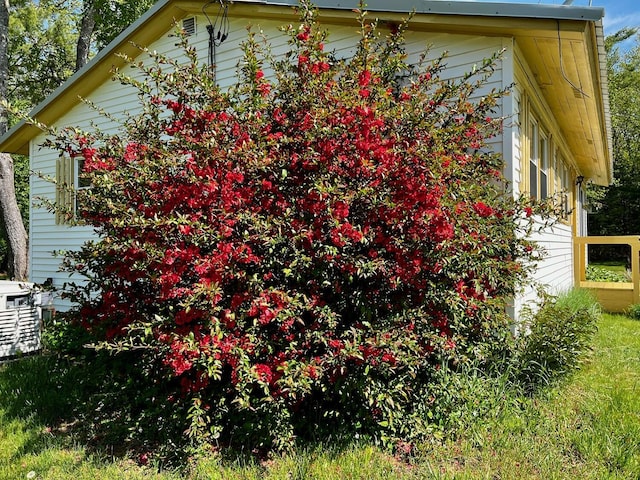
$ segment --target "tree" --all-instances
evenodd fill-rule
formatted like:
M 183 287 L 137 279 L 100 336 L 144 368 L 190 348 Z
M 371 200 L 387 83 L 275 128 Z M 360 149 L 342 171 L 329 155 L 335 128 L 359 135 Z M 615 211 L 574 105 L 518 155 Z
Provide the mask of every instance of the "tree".
M 138 18 L 153 4 L 153 0 L 128 1 L 116 0 L 82 0 L 82 13 L 79 20 L 76 65 L 76 71 L 83 67 L 90 58 L 92 42 L 95 41 L 95 46 L 97 50 L 101 49 Z
M 8 265 L 10 277 L 19 280 L 26 280 L 28 275 L 28 237 L 16 199 L 14 179 L 14 165 L 12 157 L 8 154 L 0 153 L 0 209 L 2 213 L 2 221 L 10 248 L 10 252 Z M 0 101 L 7 101 L 7 87 L 9 72 L 8 52 L 9 46 L 9 0 L 3 0 L 0 4 Z M 7 132 L 8 126 L 8 113 L 4 107 L 0 105 L 0 136 Z
M 23 0 L 15 3 L 10 10 L 9 39 L 9 72 L 7 98 L 16 110 L 27 111 L 42 101 L 74 72 L 74 46 L 77 36 L 75 25 L 77 15 L 74 11 L 73 3 L 48 0 L 41 0 L 37 2 Z
M 83 9 L 80 22 L 76 52 L 76 58 L 75 71 L 79 70 L 88 62 L 91 50 L 91 42 L 96 23 L 96 14 L 93 0 L 85 0 L 83 3 Z
M 607 188 L 592 188 L 590 194 L 592 203 L 597 207 L 597 212 L 589 216 L 589 233 L 595 235 L 623 235 L 640 234 L 640 44 L 635 46 L 627 52 L 620 52 L 619 44 L 636 34 L 636 29 L 626 29 L 606 38 L 611 117 L 613 134 L 614 184 Z
M 85 159 L 83 177 L 92 187 L 78 192 L 79 222 L 93 227 L 100 237 L 65 257 L 63 268 L 87 279 L 61 292 L 75 305 L 64 318 L 87 331 L 95 345 L 127 359 L 126 381 L 136 386 L 136 411 L 109 415 L 118 419 L 135 418 L 136 427 L 129 430 L 158 438 L 158 432 L 188 432 L 186 437 L 170 435 L 171 445 L 238 442 L 280 448 L 322 424 L 356 428 L 383 441 L 414 440 L 426 434 L 433 378 L 440 364 L 486 363 L 503 353 L 511 333 L 505 302 L 524 283 L 537 251 L 526 238 L 534 224 L 529 199 L 514 200 L 506 191 L 501 157 L 488 151 L 486 140 L 500 132 L 502 120 L 494 115 L 503 90 L 475 96 L 493 73 L 498 54 L 456 81 L 443 80 L 444 59 L 411 67 L 404 62 L 403 24 L 383 39 L 360 13 L 362 35 L 353 58 L 338 62 L 324 47 L 327 33 L 319 28 L 313 7 L 303 1 L 300 25 L 287 27 L 291 51 L 277 59 L 251 34 L 246 42 L 237 86 L 221 92 L 209 65 L 198 65 L 196 52 L 183 40 L 189 63 L 147 52 L 156 62 L 138 66 L 144 78 L 137 81 L 122 74 L 119 80 L 138 89 L 142 112 L 126 119 L 117 135 L 67 128 L 51 139 L 48 146 Z
M 116 37 L 126 28 L 134 22 L 154 4 L 154 0 L 141 0 L 133 2 L 125 0 L 94 0 L 95 4 L 96 20 L 96 44 L 98 49 L 102 48 L 112 41 Z
M 25 228 L 28 229 L 29 207 L 29 164 L 28 157 L 17 155 L 13 156 L 14 181 L 17 202 L 22 218 L 25 222 Z M 10 256 L 9 245 L 2 215 L 0 215 L 0 273 L 7 273 L 9 269 Z
M 2 220 L 8 243 L 10 248 L 8 252 L 8 270 L 9 278 L 17 280 L 23 281 L 28 279 L 28 237 L 16 199 L 14 179 L 14 165 L 11 155 L 2 153 L 0 156 L 0 209 L 3 215 Z
M 13 108 L 24 111 L 39 103 L 73 72 L 72 56 L 74 39 L 72 6 L 45 0 L 34 2 L 20 0 L 12 5 L 3 1 L 2 18 L 3 37 L 6 41 L 0 54 L 0 63 L 4 71 L 1 99 L 12 104 Z M 28 181 L 28 158 L 3 154 L 1 158 L 1 179 L 2 183 L 0 203 L 2 235 L 0 239 L 0 252 L 5 253 L 7 261 L 0 261 L 0 265 L 6 263 L 11 277 L 22 280 L 26 279 L 28 267 L 27 237 L 25 225 L 28 213 L 27 197 Z M 3 109 L 2 133 L 6 132 L 12 120 Z

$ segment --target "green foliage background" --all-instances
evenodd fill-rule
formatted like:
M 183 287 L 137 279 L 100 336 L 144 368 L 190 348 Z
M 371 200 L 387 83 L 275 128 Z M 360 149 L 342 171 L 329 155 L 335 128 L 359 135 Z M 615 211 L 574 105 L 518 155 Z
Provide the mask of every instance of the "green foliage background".
M 636 29 L 625 29 L 606 38 L 608 74 L 612 128 L 613 130 L 614 184 L 608 188 L 591 186 L 589 193 L 590 201 L 595 210 L 594 214 L 589 215 L 588 228 L 590 235 L 627 235 L 640 234 L 640 45 L 637 40 L 635 45 L 628 51 L 621 51 L 620 42 L 637 35 Z

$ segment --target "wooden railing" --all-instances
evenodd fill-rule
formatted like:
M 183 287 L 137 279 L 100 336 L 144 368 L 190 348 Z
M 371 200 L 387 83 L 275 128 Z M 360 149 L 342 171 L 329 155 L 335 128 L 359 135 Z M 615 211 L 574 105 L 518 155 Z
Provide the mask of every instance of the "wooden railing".
M 640 236 L 589 236 L 587 237 L 575 237 L 574 242 L 574 276 L 576 286 L 592 291 L 604 309 L 611 312 L 624 312 L 631 304 L 640 304 Z M 588 245 L 628 245 L 630 250 L 631 282 L 601 282 L 587 281 L 586 277 Z

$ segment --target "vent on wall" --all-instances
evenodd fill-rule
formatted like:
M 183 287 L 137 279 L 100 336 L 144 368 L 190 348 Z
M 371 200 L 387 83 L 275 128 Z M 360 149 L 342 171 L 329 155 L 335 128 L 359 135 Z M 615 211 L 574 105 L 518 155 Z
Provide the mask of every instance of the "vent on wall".
M 189 17 L 191 18 L 187 18 L 183 19 L 182 24 L 183 31 L 184 31 L 186 35 L 190 36 L 195 34 L 196 32 L 196 18 L 194 17 Z

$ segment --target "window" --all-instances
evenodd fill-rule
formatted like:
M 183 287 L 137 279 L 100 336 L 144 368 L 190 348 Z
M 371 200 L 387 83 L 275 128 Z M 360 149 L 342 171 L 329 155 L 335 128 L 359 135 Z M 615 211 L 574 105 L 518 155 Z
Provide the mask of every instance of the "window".
M 546 199 L 549 195 L 549 142 L 547 136 L 541 133 L 539 141 L 539 176 L 540 180 L 539 197 L 541 199 Z
M 576 173 L 572 166 L 571 157 L 563 154 L 570 154 L 564 147 L 564 139 L 561 132 L 555 130 L 551 114 L 546 121 L 544 106 L 535 105 L 531 98 L 522 92 L 518 92 L 515 105 L 517 117 L 517 147 L 516 152 L 519 156 L 520 167 L 519 174 L 519 191 L 530 196 L 534 200 L 538 201 L 553 200 L 555 213 L 560 220 L 569 223 L 572 219 L 572 213 L 575 206 L 575 191 L 574 178 Z
M 72 221 L 78 208 L 76 191 L 90 188 L 91 183 L 86 179 L 79 175 L 83 170 L 85 159 L 82 157 L 71 157 L 64 155 L 58 159 L 56 166 L 56 189 L 55 210 L 56 224 L 68 224 Z
M 81 175 L 84 170 L 85 158 L 79 157 L 75 159 L 75 174 L 74 179 L 75 199 L 75 203 L 74 207 L 76 212 L 78 211 L 79 205 L 78 203 L 80 198 L 77 193 L 81 190 L 85 190 L 91 188 L 91 183 L 88 179 Z
M 533 119 L 530 124 L 530 133 L 529 138 L 530 142 L 529 163 L 529 191 L 532 198 L 542 200 L 548 198 L 549 194 L 549 141 L 547 135 L 541 131 L 538 123 Z
M 538 186 L 538 169 L 539 155 L 538 151 L 539 145 L 538 141 L 539 135 L 538 126 L 536 122 L 531 122 L 530 133 L 529 178 L 529 191 L 532 198 L 537 198 Z
M 563 220 L 567 220 L 573 211 L 573 194 L 572 171 L 567 163 L 560 153 L 556 152 L 554 156 L 554 164 L 555 180 L 554 197 L 556 200 L 556 205 L 559 211 Z
M 555 162 L 555 173 L 556 177 L 555 182 L 556 187 L 555 188 L 556 194 L 560 208 L 562 212 L 562 218 L 567 219 L 572 212 L 572 190 L 570 170 L 563 158 L 559 155 L 556 155 Z

